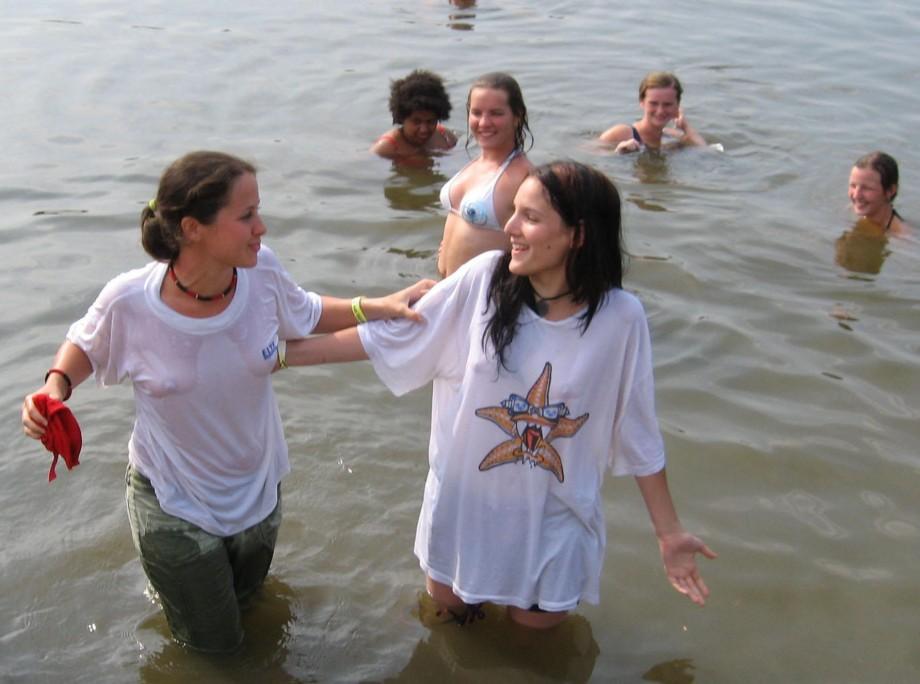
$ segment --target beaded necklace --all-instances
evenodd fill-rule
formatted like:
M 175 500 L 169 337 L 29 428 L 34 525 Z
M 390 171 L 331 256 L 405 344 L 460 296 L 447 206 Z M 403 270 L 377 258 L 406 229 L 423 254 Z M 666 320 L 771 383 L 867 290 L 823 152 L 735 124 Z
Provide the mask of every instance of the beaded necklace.
M 171 261 L 168 266 L 168 272 L 178 289 L 195 300 L 207 302 L 225 298 L 233 289 L 237 282 L 237 270 L 235 266 L 233 269 L 233 274 L 230 283 L 223 292 L 213 295 L 203 295 L 190 289 L 180 282 L 174 270 L 174 265 Z

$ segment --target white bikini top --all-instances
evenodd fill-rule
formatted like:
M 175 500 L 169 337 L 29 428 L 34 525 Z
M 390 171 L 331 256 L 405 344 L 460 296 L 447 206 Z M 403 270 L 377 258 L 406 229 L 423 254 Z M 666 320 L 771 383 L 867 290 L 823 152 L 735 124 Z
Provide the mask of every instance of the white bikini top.
M 470 224 L 481 228 L 501 231 L 503 227 L 499 223 L 495 210 L 493 197 L 495 185 L 513 160 L 518 154 L 520 150 L 513 150 L 506 159 L 491 180 L 467 191 L 462 198 L 458 209 L 454 208 L 451 203 L 450 194 L 452 186 L 455 181 L 472 162 L 468 163 L 443 186 L 440 192 L 440 201 L 444 209 L 459 216 Z

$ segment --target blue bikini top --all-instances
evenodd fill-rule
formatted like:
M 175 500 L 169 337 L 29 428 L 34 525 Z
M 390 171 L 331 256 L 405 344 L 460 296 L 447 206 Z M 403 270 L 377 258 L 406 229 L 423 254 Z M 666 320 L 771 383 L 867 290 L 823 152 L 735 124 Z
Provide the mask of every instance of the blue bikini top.
M 457 179 L 472 162 L 468 163 L 443 186 L 440 192 L 440 200 L 444 209 L 459 216 L 473 226 L 501 231 L 503 227 L 499 223 L 495 210 L 493 197 L 495 185 L 513 160 L 518 154 L 520 150 L 513 150 L 506 159 L 491 180 L 467 191 L 461 200 L 459 208 L 455 209 L 452 205 L 450 195 L 452 186 Z

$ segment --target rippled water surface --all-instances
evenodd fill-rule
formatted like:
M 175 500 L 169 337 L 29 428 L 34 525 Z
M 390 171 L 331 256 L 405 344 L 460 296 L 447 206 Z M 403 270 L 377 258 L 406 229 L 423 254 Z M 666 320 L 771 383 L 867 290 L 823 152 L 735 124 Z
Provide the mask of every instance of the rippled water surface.
M 2 179 L 0 190 L 2 408 L 0 478 L 0 681 L 555 682 L 910 682 L 919 680 L 920 437 L 920 235 L 884 243 L 856 232 L 844 197 L 849 167 L 858 156 L 877 147 L 893 153 L 902 165 L 898 207 L 910 225 L 920 226 L 920 116 L 920 10 L 915 2 L 649 2 L 633 8 L 599 1 L 363 2 L 51 2 L 3 4 L 0 24 Z M 107 278 L 144 262 L 136 220 L 166 164 L 191 148 L 220 148 L 256 162 L 271 245 L 303 286 L 328 294 L 380 293 L 431 274 L 443 220 L 435 203 L 439 187 L 467 158 L 462 146 L 427 169 L 401 170 L 368 156 L 365 149 L 388 125 L 387 82 L 419 66 L 443 74 L 455 107 L 449 125 L 463 133 L 465 92 L 476 75 L 501 68 L 519 78 L 529 110 L 537 163 L 565 155 L 602 167 L 620 186 L 631 265 L 626 283 L 648 310 L 654 345 L 659 415 L 669 451 L 669 475 L 684 522 L 721 553 L 703 567 L 713 598 L 700 610 L 670 590 L 663 576 L 650 526 L 633 482 L 609 479 L 605 488 L 609 544 L 599 607 L 586 605 L 561 629 L 535 636 L 512 629 L 497 612 L 471 629 L 427 628 L 419 621 L 420 572 L 411 550 L 426 468 L 429 391 L 394 400 L 366 364 L 286 372 L 275 379 L 294 467 L 284 486 L 285 521 L 267 589 L 247 614 L 246 648 L 231 661 L 205 661 L 171 644 L 161 612 L 147 599 L 124 512 L 123 476 L 133 415 L 130 387 L 79 389 L 71 404 L 85 430 L 82 466 L 46 483 L 47 453 L 20 434 L 20 398 L 37 386 L 69 323 L 81 315 Z M 636 88 L 644 72 L 672 68 L 684 80 L 686 117 L 725 152 L 690 150 L 659 158 L 613 158 L 590 143 L 603 128 L 637 118 Z

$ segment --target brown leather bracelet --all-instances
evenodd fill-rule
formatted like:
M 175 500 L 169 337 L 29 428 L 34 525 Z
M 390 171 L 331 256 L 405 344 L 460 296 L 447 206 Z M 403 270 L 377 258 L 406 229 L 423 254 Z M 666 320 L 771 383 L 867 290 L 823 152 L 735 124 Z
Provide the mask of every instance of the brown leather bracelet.
M 67 373 L 57 368 L 51 368 L 46 374 L 44 380 L 46 384 L 49 377 L 53 374 L 58 374 L 62 376 L 67 384 L 67 392 L 61 401 L 67 401 L 71 397 L 73 385 L 71 380 Z

